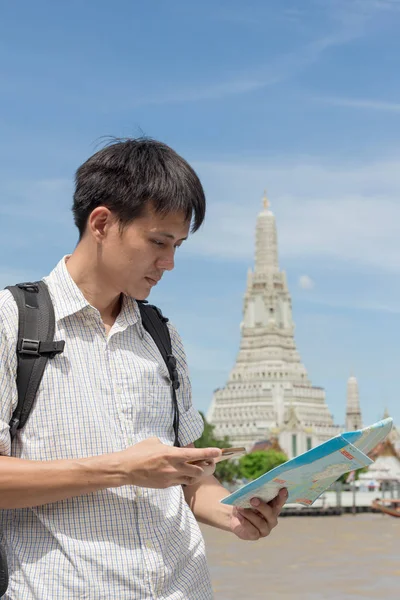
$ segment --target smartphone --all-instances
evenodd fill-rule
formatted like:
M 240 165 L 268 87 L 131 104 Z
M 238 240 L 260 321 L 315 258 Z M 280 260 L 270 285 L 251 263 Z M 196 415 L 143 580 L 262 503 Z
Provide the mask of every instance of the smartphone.
M 246 449 L 243 447 L 237 447 L 233 448 L 226 448 L 222 449 L 222 453 L 220 457 L 213 459 L 215 463 L 228 459 L 241 456 L 246 453 Z M 201 466 L 209 466 L 212 462 L 204 461 L 192 461 L 189 463 Z
M 219 462 L 226 459 L 235 458 L 243 455 L 246 453 L 246 449 L 243 447 L 237 447 L 233 448 L 226 448 L 222 449 L 222 455 L 214 460 L 216 461 L 214 462 Z

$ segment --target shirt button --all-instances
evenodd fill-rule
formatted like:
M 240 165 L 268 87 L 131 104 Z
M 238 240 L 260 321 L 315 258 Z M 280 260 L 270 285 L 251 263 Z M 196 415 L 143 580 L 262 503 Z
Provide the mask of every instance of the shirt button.
M 146 541 L 146 543 L 145 544 L 148 549 L 153 549 L 153 547 L 154 547 L 152 542 L 150 541 Z
M 135 492 L 137 497 L 140 497 L 142 493 L 140 488 L 136 488 Z
M 122 388 L 120 387 L 116 387 L 116 393 L 119 395 L 123 394 L 122 393 Z

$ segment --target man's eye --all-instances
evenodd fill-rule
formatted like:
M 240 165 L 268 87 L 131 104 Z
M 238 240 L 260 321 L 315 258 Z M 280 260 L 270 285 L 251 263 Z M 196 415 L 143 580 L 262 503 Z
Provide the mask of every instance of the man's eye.
M 164 246 L 164 243 L 160 241 L 156 240 L 152 240 L 153 243 L 158 246 Z

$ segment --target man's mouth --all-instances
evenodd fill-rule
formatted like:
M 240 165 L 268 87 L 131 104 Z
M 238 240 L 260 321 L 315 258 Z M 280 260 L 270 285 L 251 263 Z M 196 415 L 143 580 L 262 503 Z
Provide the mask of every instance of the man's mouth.
M 149 277 L 145 277 L 145 278 L 150 285 L 154 286 L 158 283 L 159 279 L 154 279 Z

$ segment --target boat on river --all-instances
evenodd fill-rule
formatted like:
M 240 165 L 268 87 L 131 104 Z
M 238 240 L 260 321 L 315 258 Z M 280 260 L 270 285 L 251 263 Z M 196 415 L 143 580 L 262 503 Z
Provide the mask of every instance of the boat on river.
M 395 517 L 400 517 L 400 499 L 380 499 L 376 498 L 372 503 L 372 507 L 377 510 L 385 514 Z

